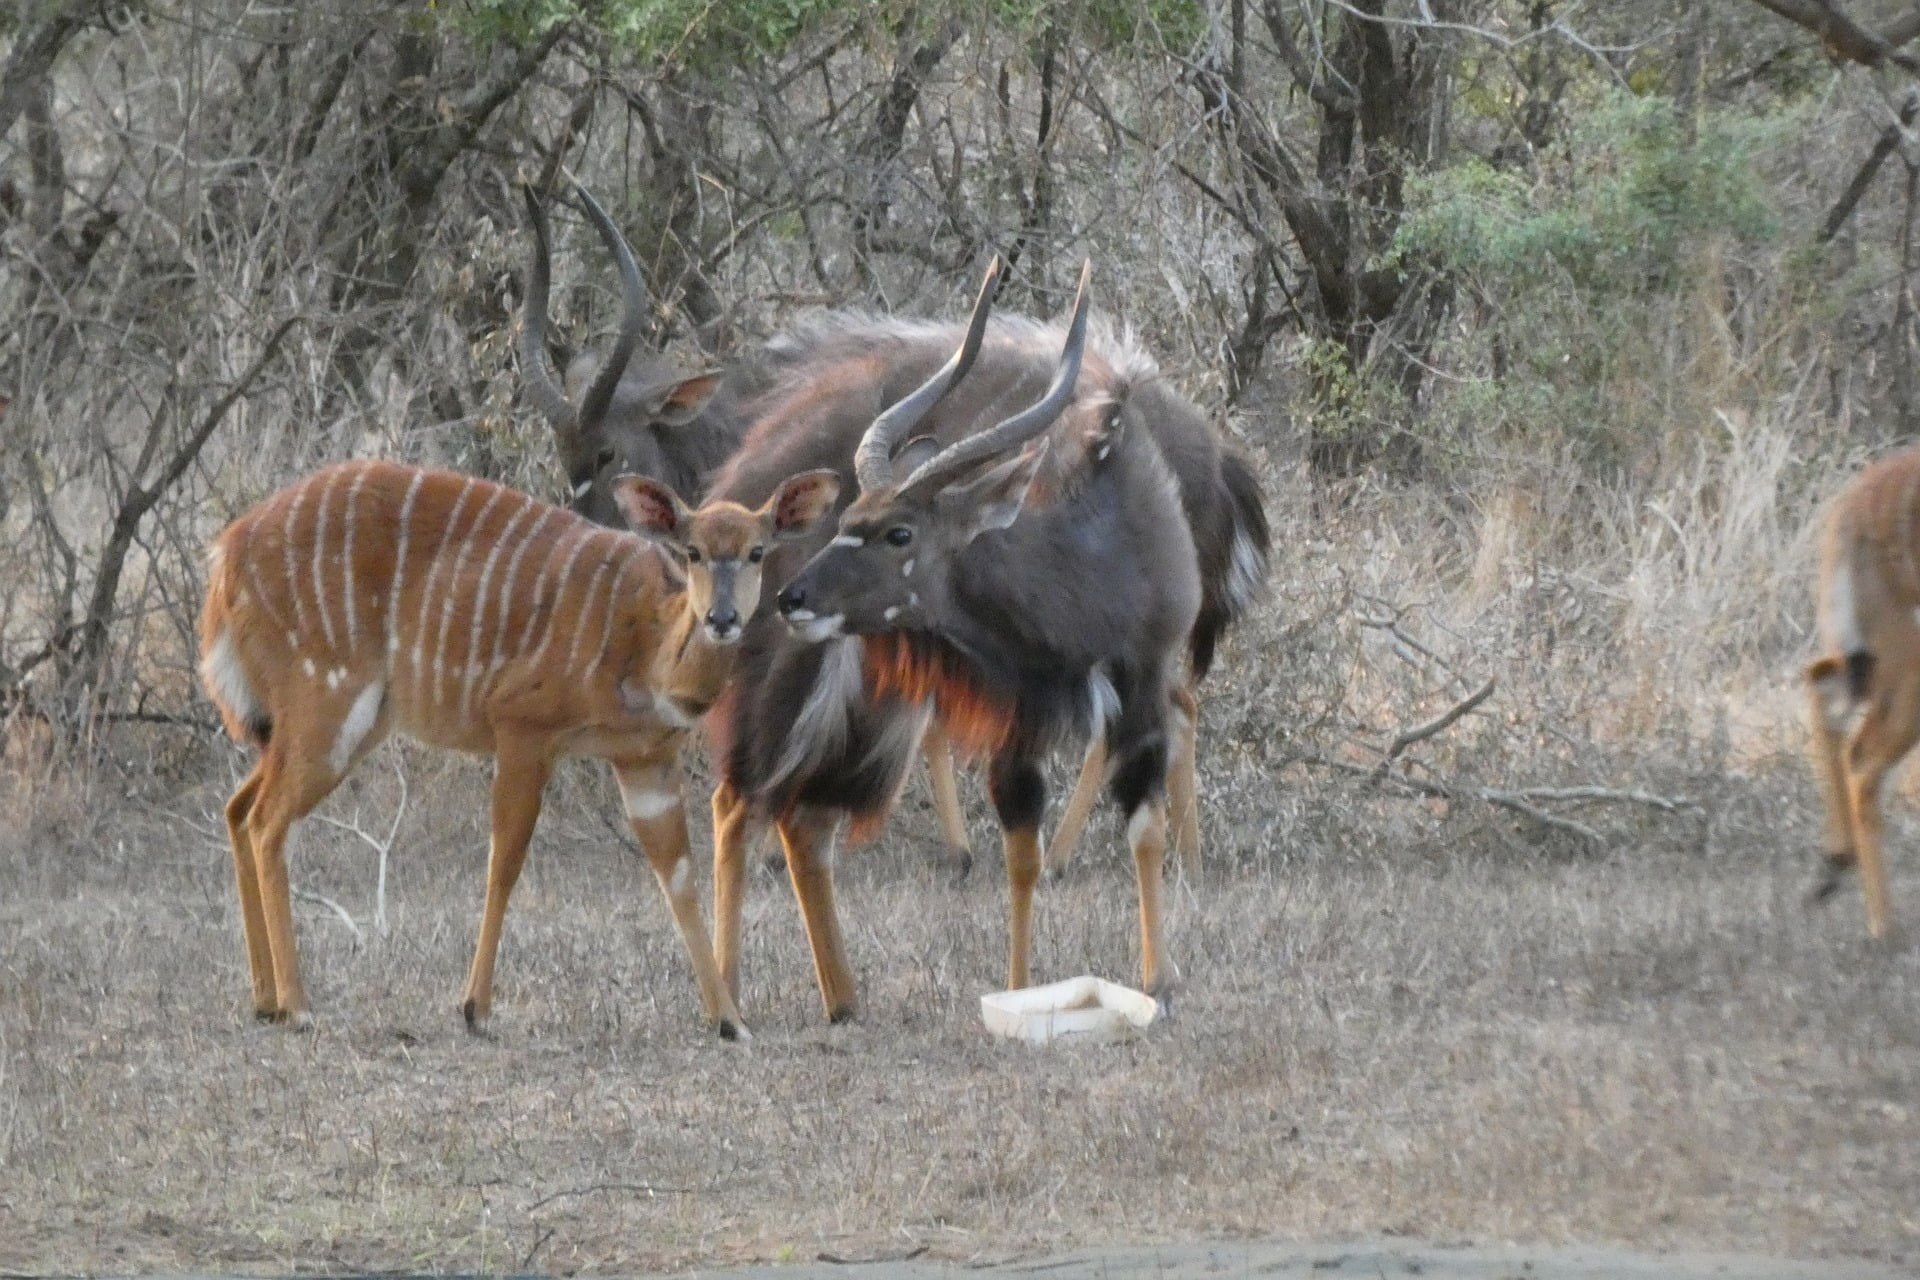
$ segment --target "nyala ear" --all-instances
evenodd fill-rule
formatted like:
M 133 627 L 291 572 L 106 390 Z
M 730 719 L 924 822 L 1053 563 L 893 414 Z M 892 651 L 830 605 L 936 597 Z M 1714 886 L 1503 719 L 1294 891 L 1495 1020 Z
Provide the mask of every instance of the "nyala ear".
M 686 535 L 692 512 L 671 488 L 647 477 L 626 474 L 613 481 L 612 492 L 617 504 L 632 528 L 641 535 L 659 541 L 680 544 Z
M 682 426 L 696 418 L 717 392 L 721 379 L 721 373 L 710 371 L 681 380 L 665 389 L 651 407 L 650 417 L 653 421 L 671 426 Z
M 1023 508 L 1047 451 L 1051 439 L 1043 437 L 1016 456 L 993 467 L 973 482 L 948 489 L 943 500 L 956 506 L 963 513 L 968 541 L 986 531 L 1004 529 L 1013 523 Z
M 775 539 L 786 540 L 801 535 L 832 509 L 841 489 L 838 475 L 831 468 L 798 473 L 783 481 L 762 511 L 770 514 Z
M 894 473 L 903 477 L 912 475 L 920 466 L 938 453 L 941 448 L 940 442 L 932 435 L 920 435 L 909 439 L 894 452 L 891 460 Z

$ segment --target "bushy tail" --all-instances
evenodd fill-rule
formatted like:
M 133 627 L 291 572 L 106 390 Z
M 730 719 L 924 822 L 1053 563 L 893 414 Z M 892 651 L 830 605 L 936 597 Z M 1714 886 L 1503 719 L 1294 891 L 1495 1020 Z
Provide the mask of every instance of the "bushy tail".
M 1270 552 L 1270 530 L 1258 481 L 1245 459 L 1231 450 L 1222 452 L 1215 536 L 1198 538 L 1202 551 L 1202 604 L 1189 643 L 1190 667 L 1196 681 L 1208 673 L 1219 638 L 1253 606 L 1264 586 Z

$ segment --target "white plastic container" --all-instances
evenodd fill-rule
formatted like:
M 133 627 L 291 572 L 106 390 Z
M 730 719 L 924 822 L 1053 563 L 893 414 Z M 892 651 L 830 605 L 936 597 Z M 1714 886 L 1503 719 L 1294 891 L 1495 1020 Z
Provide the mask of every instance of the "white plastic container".
M 981 997 L 981 1017 L 989 1032 L 1036 1045 L 1068 1037 L 1087 1043 L 1127 1038 L 1148 1028 L 1160 1015 L 1160 1006 L 1150 995 L 1088 974 L 1043 986 L 993 993 Z

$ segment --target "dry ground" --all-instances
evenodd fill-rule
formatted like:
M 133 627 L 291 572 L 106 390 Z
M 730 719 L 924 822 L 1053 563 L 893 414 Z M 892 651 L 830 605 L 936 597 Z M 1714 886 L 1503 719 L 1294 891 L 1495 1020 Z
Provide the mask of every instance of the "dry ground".
M 1584 853 L 1533 846 L 1529 827 L 1439 817 L 1396 799 L 1403 822 L 1347 822 L 1229 760 L 1214 765 L 1213 861 L 1175 894 L 1175 943 L 1187 980 L 1174 1023 L 1134 1045 L 1033 1050 L 986 1039 L 975 1006 L 1003 966 L 1002 883 L 992 856 L 957 890 L 932 871 L 915 840 L 931 826 L 916 796 L 900 833 L 845 863 L 843 902 L 867 1010 L 855 1026 L 822 1026 L 797 914 L 782 882 L 755 873 L 744 1001 L 757 1038 L 723 1045 L 699 1030 L 693 984 L 656 888 L 611 827 L 612 789 L 595 774 L 561 780 L 510 918 L 494 1038 L 470 1038 L 452 1012 L 477 920 L 484 854 L 479 767 L 414 761 L 414 796 L 394 866 L 391 931 L 360 943 L 325 907 L 302 906 L 299 925 L 319 1029 L 306 1036 L 252 1023 L 227 853 L 210 828 L 225 782 L 201 785 L 157 807 L 51 781 L 0 844 L 0 1271 L 591 1270 L 902 1256 L 985 1262 L 1080 1246 L 1248 1237 L 1600 1242 L 1920 1264 L 1920 952 L 1864 942 L 1857 894 L 1810 915 L 1798 907 L 1813 830 L 1809 787 L 1785 768 L 1758 784 L 1728 781 L 1706 820 L 1680 818 L 1662 837 Z M 1068 880 L 1045 889 L 1038 913 L 1038 975 L 1133 974 L 1131 885 L 1108 820 Z M 373 859 L 354 839 L 309 824 L 297 838 L 296 880 L 365 916 Z M 328 810 L 342 817 L 391 805 L 391 774 L 377 763 Z M 1920 861 L 1898 851 L 1895 902 L 1920 913 Z

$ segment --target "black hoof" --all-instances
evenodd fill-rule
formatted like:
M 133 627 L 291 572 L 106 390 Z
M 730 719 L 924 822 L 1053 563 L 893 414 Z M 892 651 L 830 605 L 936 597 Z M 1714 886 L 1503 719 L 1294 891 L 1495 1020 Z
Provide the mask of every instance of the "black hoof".
M 956 888 L 962 886 L 968 880 L 973 869 L 973 857 L 970 850 L 955 848 L 948 846 L 935 859 L 935 865 L 945 871 L 948 885 Z
M 284 1016 L 278 1008 L 264 1008 L 256 1007 L 253 1015 L 256 1022 L 264 1024 L 274 1024 L 284 1021 Z
M 479 1013 L 475 1001 L 470 999 L 461 1004 L 461 1012 L 468 1034 L 478 1037 L 488 1037 L 488 1017 Z
M 732 1021 L 728 1019 L 723 1019 L 718 1022 L 717 1030 L 719 1038 L 725 1041 L 734 1041 L 741 1038 L 741 1029 Z
M 856 1018 L 857 1010 L 852 1006 L 844 1006 L 829 1012 L 828 1021 L 830 1025 L 840 1025 L 852 1022 Z

